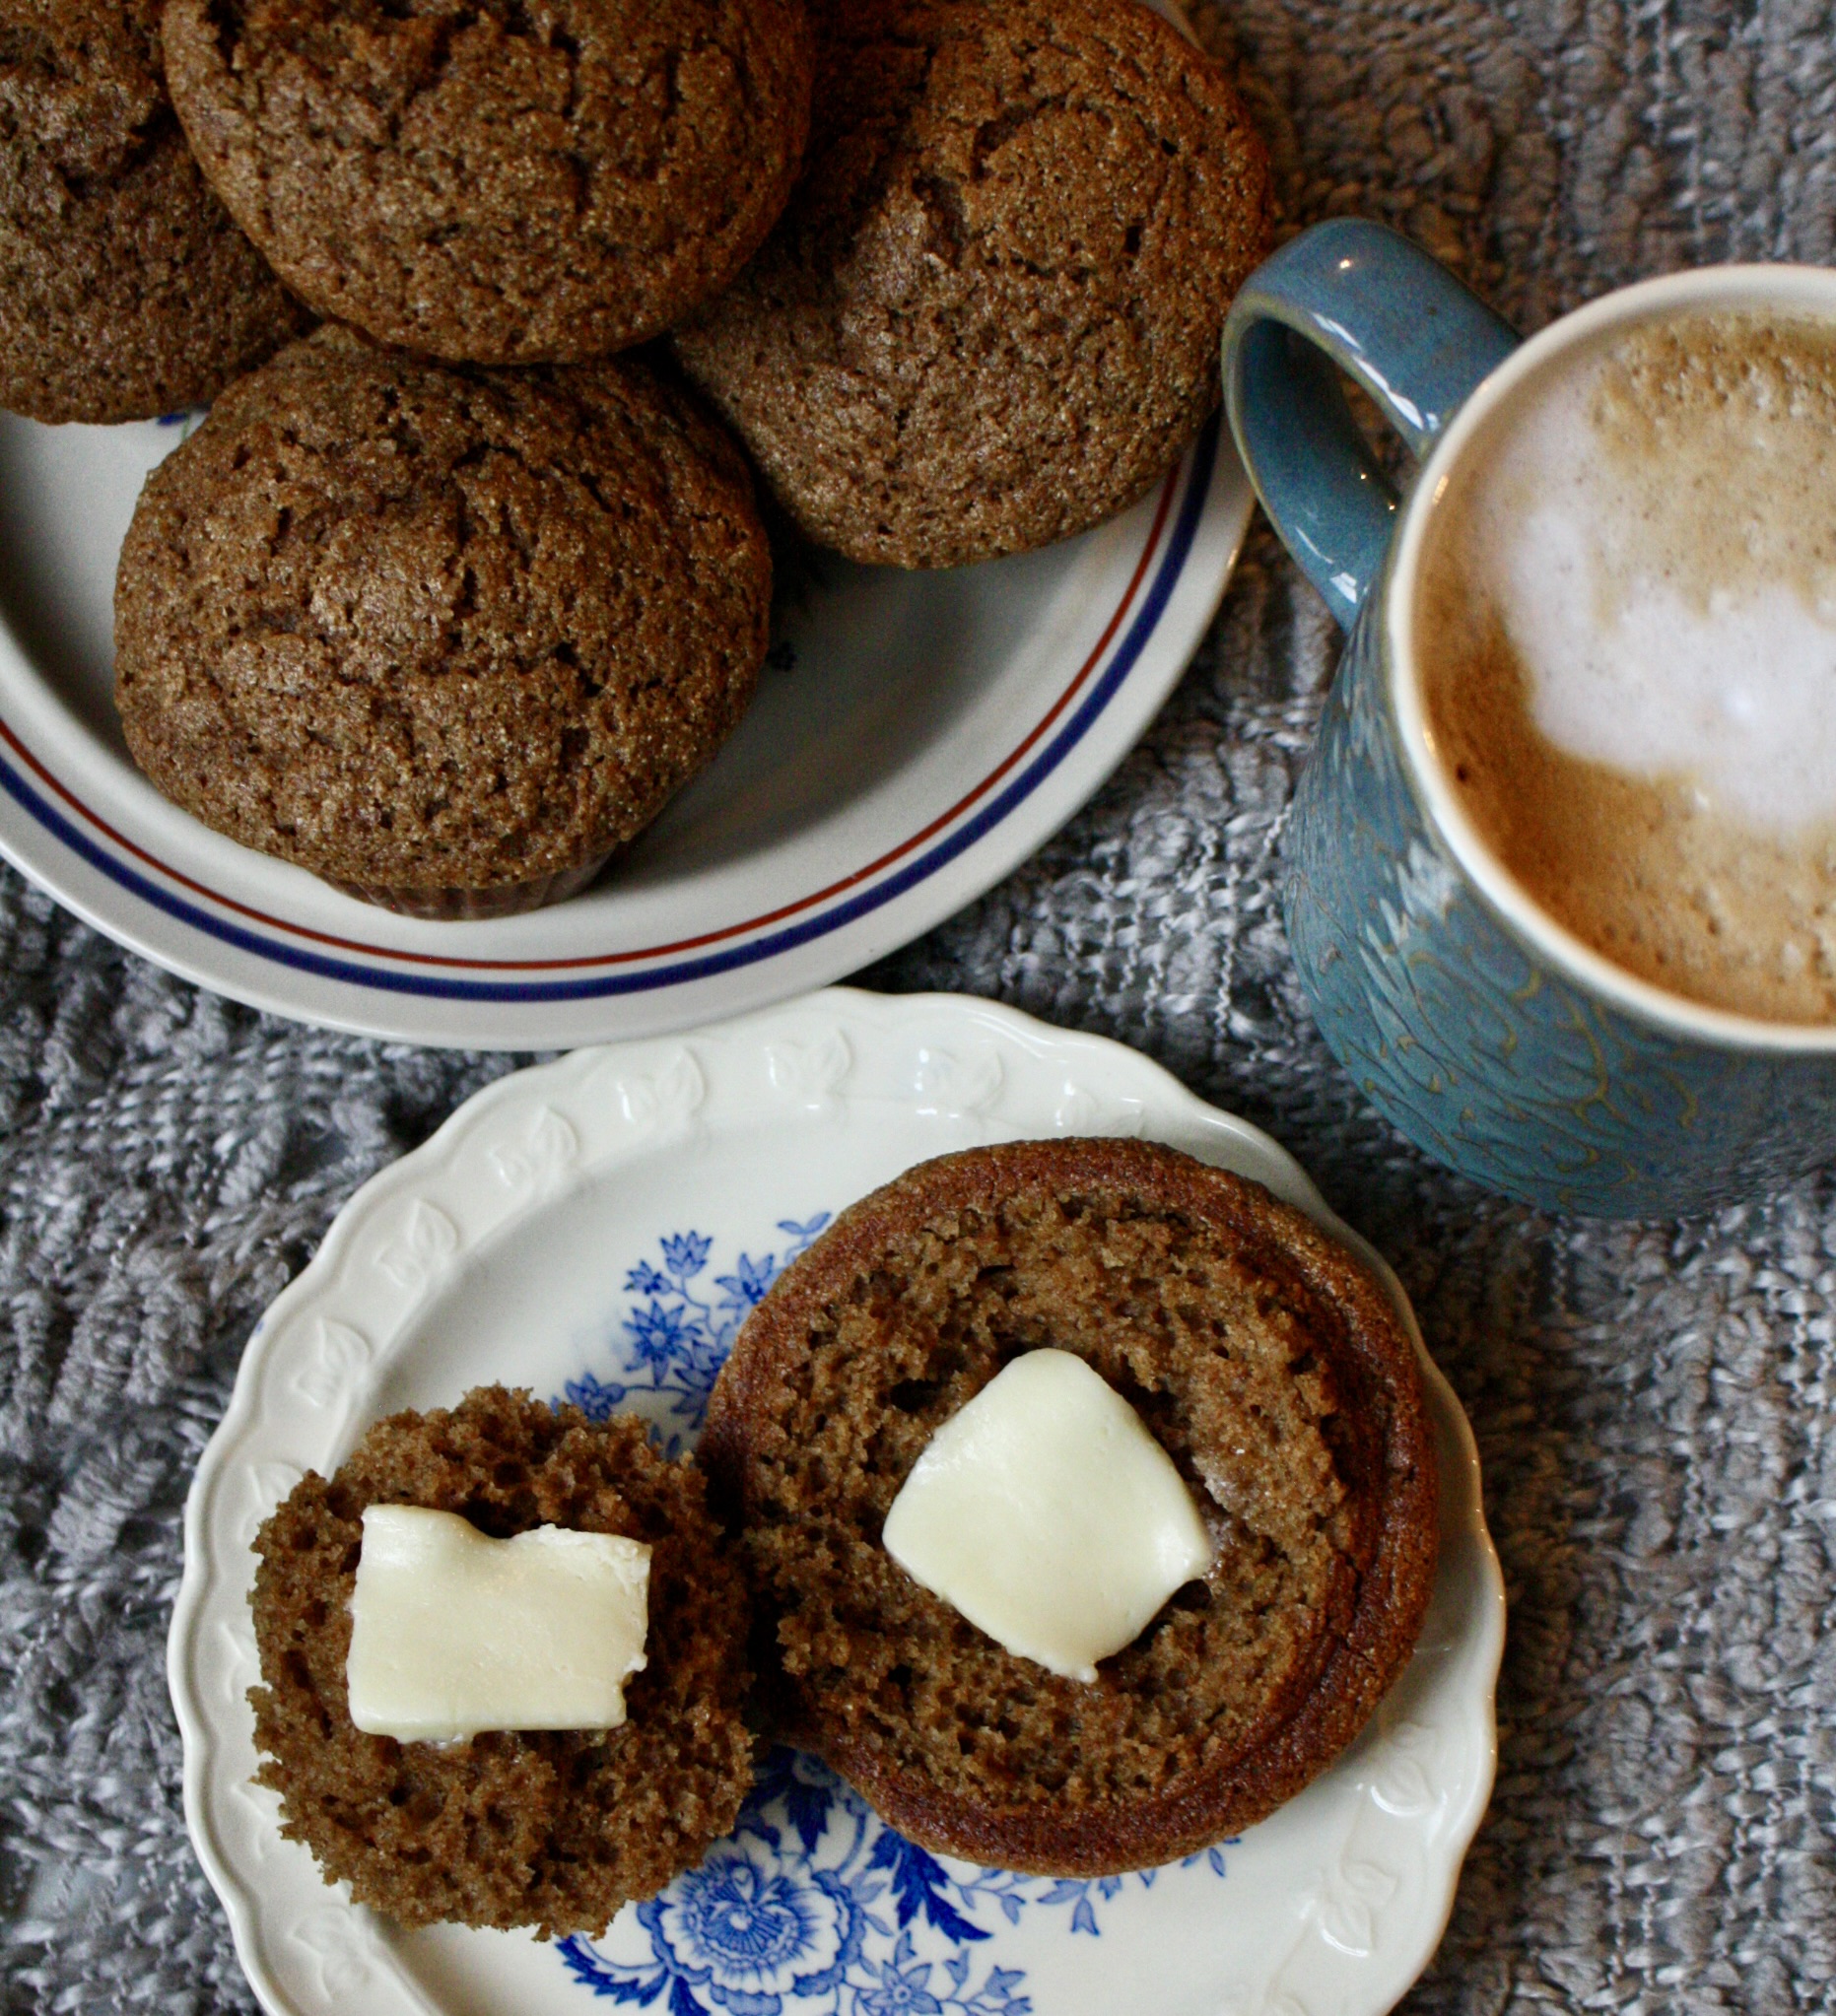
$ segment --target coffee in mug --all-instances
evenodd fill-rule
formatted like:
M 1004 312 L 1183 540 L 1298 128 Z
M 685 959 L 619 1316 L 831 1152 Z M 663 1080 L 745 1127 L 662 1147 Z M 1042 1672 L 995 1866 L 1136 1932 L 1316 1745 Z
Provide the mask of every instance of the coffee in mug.
M 1480 840 L 1537 907 L 1612 963 L 1685 1000 L 1783 1023 L 1836 1023 L 1836 322 L 1749 308 L 1710 307 L 1640 321 L 1564 351 L 1511 391 L 1451 471 L 1424 532 L 1413 624 L 1431 748 Z

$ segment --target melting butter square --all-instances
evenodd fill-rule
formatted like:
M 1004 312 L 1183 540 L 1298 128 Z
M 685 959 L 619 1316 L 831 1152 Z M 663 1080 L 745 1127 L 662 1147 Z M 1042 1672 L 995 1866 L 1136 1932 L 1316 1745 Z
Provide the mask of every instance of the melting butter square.
M 353 1626 L 347 1672 L 351 1718 L 360 1730 L 404 1740 L 449 1740 L 490 1730 L 609 1729 L 625 1722 L 624 1682 L 645 1665 L 650 1547 L 629 1538 L 544 1526 L 504 1540 L 492 1539 L 453 1513 L 407 1506 L 372 1505 L 363 1513 L 364 1537 L 351 1606 Z
M 1066 1677 L 1094 1683 L 1097 1662 L 1132 1643 L 1177 1587 L 1207 1573 L 1213 1547 L 1196 1506 L 1173 1463 L 1131 1408 L 1085 1361 L 1069 1353 L 1042 1348 L 1019 1357 L 937 1430 L 908 1476 L 883 1524 L 882 1543 L 902 1568 L 1005 1647 Z

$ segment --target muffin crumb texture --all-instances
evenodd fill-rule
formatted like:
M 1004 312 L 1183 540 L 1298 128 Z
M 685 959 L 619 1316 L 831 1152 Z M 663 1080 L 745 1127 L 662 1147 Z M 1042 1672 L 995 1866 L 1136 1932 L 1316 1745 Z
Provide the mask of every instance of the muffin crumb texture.
M 203 178 L 185 142 L 162 78 L 157 0 L 8 0 L 0 19 L 0 405 L 44 422 L 113 423 L 150 418 L 211 399 L 237 373 L 258 363 L 310 324 Z
M 397 1415 L 374 1425 L 330 1481 L 309 1473 L 260 1529 L 253 1608 L 264 1685 L 251 1690 L 262 1782 L 282 1794 L 282 1832 L 311 1848 L 328 1882 L 348 1878 L 355 1898 L 411 1926 L 448 1919 L 479 1926 L 536 1926 L 543 1936 L 601 1932 L 626 1900 L 650 1897 L 731 1829 L 752 1778 L 752 1743 L 741 1713 L 748 1690 L 746 1591 L 708 1511 L 700 1473 L 660 1455 L 632 1416 L 595 1427 L 574 1408 L 552 1411 L 524 1394 L 486 1387 L 448 1411 Z M 628 1722 L 609 1732 L 493 1732 L 442 1746 L 362 1735 L 349 1720 L 345 1672 L 363 1508 L 374 1503 L 414 1504 L 456 1512 L 495 1538 L 549 1524 L 638 1538 L 652 1546 L 647 1665 L 628 1683 Z
M 767 644 L 771 557 L 740 454 L 695 400 L 634 362 L 515 372 L 435 367 L 329 325 L 230 388 L 203 426 L 149 478 L 123 548 L 116 588 L 116 700 L 131 753 L 163 793 L 219 831 L 395 907 L 440 910 L 451 892 L 505 892 L 511 907 L 546 878 L 587 875 L 642 829 L 726 740 L 749 702 Z
M 809 34 L 801 0 L 547 0 L 529 9 L 507 0 L 170 0 L 163 30 L 173 98 L 205 172 L 283 277 L 319 311 L 440 358 L 497 363 L 579 361 L 645 340 L 727 283 L 782 210 L 802 154 L 811 86 Z
M 1409 1654 L 1433 1579 L 1436 1492 L 1432 1447 L 1410 1340 L 1361 1266 L 1258 1186 L 1143 1143 L 1056 1141 L 979 1151 L 921 1166 L 845 1214 L 752 1315 L 716 1390 L 701 1457 L 745 1512 L 741 1544 L 778 1665 L 779 1709 L 791 1737 L 826 1755 L 895 1826 L 928 1848 L 1003 1866 L 1088 1876 L 1168 1861 L 1256 1821 L 1302 1786 L 1354 1735 Z M 885 1513 L 931 1434 L 1017 1355 L 1045 1345 L 1078 1354 L 1134 1407 L 1190 1488 L 1218 1547 L 1210 1573 L 1177 1591 L 1143 1635 L 1080 1684 L 1008 1652 L 902 1572 L 879 1543 Z
M 808 168 L 780 224 L 736 283 L 673 336 L 687 369 L 741 433 L 774 493 L 807 535 L 859 561 L 936 568 L 1040 546 L 1093 525 L 1140 497 L 1197 433 L 1219 400 L 1219 336 L 1233 294 L 1267 246 L 1269 188 L 1265 153 L 1222 71 L 1165 21 L 1132 0 L 817 0 L 817 91 Z

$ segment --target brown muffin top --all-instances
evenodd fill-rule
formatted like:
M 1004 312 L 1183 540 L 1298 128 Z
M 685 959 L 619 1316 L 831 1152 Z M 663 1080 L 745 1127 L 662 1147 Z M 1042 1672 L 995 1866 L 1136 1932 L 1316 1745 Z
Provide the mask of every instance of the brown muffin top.
M 116 700 L 133 756 L 166 794 L 220 831 L 345 885 L 398 892 L 512 886 L 599 858 L 640 831 L 729 735 L 750 697 L 768 639 L 770 558 L 739 453 L 691 399 L 634 362 L 521 371 L 455 370 L 383 351 L 329 325 L 229 389 L 201 428 L 149 478 L 122 551 L 116 589 Z
M 167 0 L 163 34 L 173 98 L 205 172 L 285 280 L 320 311 L 438 357 L 497 363 L 578 360 L 650 337 L 732 278 L 782 210 L 802 152 L 808 117 L 811 55 L 801 0 L 546 0 L 535 8 L 493 0 Z
M 826 1756 L 896 1828 L 929 1848 L 999 1866 L 1086 1877 L 1165 1862 L 1252 1824 L 1306 1784 L 1353 1737 L 1409 1655 L 1433 1585 L 1438 1509 L 1432 1436 L 1412 1345 L 1381 1288 L 1353 1258 L 1262 1188 L 1167 1149 L 1137 1142 L 1057 1140 L 972 1151 L 919 1166 L 851 1209 L 788 1269 L 749 1319 L 715 1387 L 699 1457 L 744 1518 L 740 1541 L 764 1634 L 776 1633 L 778 1706 L 789 1736 Z M 1215 1563 L 1085 1686 L 1007 1651 L 901 1570 L 880 1544 L 884 1516 L 930 1436 L 1017 1355 L 1044 1345 L 1078 1354 L 1129 1401 L 1187 1480 L 1218 1545 Z
M 289 296 L 199 174 L 168 100 L 159 57 L 157 0 L 0 0 L 0 405 L 40 420 L 107 423 L 158 415 L 212 399 L 223 384 L 307 326 L 308 316 Z
M 819 67 L 808 168 L 782 222 L 738 283 L 674 337 L 684 364 L 741 433 L 773 489 L 806 534 L 861 561 L 939 567 L 1038 546 L 1090 526 L 1139 497 L 1195 434 L 1219 398 L 1219 337 L 1234 291 L 1264 249 L 1268 199 L 1265 155 L 1221 71 L 1160 17 L 1126 0 L 815 0 Z
M 329 1482 L 310 1472 L 260 1529 L 253 1612 L 264 1685 L 251 1689 L 263 1783 L 282 1794 L 282 1832 L 309 1847 L 328 1882 L 348 1878 L 356 1898 L 410 1925 L 452 1919 L 475 1925 L 600 1933 L 625 1901 L 652 1895 L 731 1829 L 752 1778 L 752 1742 L 740 1714 L 747 1688 L 745 1588 L 708 1512 L 700 1473 L 662 1458 L 631 1416 L 594 1427 L 575 1408 L 552 1411 L 523 1393 L 477 1388 L 451 1411 L 398 1414 L 374 1425 Z M 359 1732 L 349 1718 L 345 1671 L 364 1508 L 374 1503 L 409 1504 L 456 1512 L 500 1539 L 545 1523 L 635 1538 L 652 1546 L 646 1667 L 627 1684 L 628 1721 L 613 1731 L 488 1732 L 454 1744 L 408 1743 Z

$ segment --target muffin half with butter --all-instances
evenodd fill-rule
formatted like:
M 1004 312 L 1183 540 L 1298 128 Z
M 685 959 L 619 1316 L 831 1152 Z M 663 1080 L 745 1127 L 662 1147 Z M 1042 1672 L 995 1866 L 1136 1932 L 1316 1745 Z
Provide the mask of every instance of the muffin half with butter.
M 1409 1658 L 1432 1590 L 1438 1490 L 1431 1429 L 1412 1339 L 1366 1267 L 1262 1187 L 1150 1143 L 1070 1139 L 979 1149 L 921 1165 L 854 1206 L 786 1271 L 748 1320 L 715 1388 L 699 1456 L 735 1514 L 760 1625 L 758 1660 L 785 1736 L 825 1756 L 896 1829 L 929 1849 L 1023 1871 L 1087 1878 L 1166 1862 L 1244 1829 L 1302 1788 L 1355 1736 Z
M 752 1779 L 753 1741 L 741 1713 L 749 1690 L 746 1594 L 692 1465 L 663 1458 L 635 1417 L 598 1424 L 501 1388 L 481 1388 L 450 1410 L 399 1414 L 375 1424 L 330 1480 L 309 1473 L 260 1529 L 253 1611 L 264 1685 L 251 1690 L 262 1782 L 282 1794 L 282 1831 L 310 1848 L 327 1881 L 349 1880 L 355 1898 L 409 1925 L 444 1920 L 556 1934 L 601 1932 L 626 1901 L 652 1896 L 731 1829 Z

